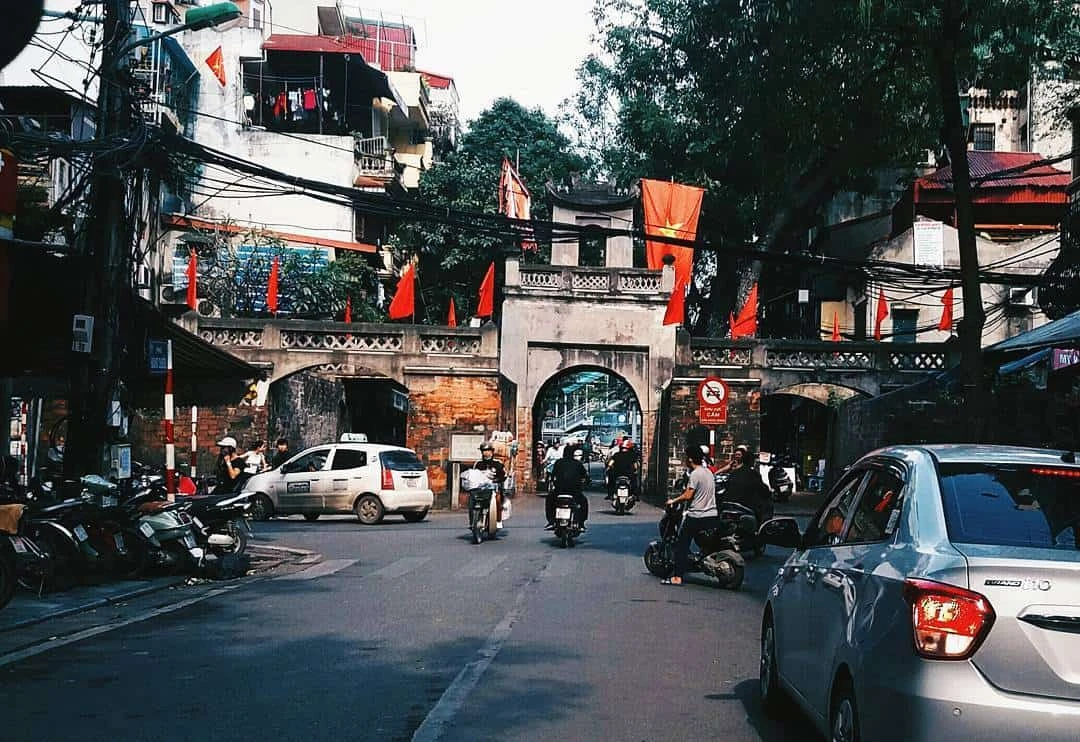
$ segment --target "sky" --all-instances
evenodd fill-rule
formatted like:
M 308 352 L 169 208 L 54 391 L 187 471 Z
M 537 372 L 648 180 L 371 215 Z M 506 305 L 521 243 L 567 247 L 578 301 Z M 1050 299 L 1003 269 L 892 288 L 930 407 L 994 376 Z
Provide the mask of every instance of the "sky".
M 592 0 L 545 0 L 539 3 L 516 0 L 367 0 L 342 3 L 347 7 L 359 7 L 376 14 L 381 10 L 387 21 L 404 19 L 416 28 L 418 36 L 417 68 L 453 77 L 460 97 L 462 120 L 469 121 L 499 97 L 511 97 L 528 107 L 540 106 L 550 117 L 555 115 L 562 100 L 572 96 L 577 89 L 575 69 L 590 50 L 590 37 L 594 29 L 591 16 Z M 272 0 L 274 29 L 289 34 L 288 26 L 312 33 L 316 30 L 315 7 L 335 4 L 333 0 Z

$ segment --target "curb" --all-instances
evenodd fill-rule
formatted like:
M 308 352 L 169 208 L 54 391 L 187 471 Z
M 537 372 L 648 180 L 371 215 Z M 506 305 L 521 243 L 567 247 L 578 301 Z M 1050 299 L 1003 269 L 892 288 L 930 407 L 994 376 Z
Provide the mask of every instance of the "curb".
M 60 609 L 5 625 L 0 624 L 0 634 L 42 623 L 49 620 L 61 618 L 100 608 L 118 604 L 125 601 L 186 584 L 192 575 L 179 575 L 172 579 L 162 578 L 164 582 L 157 584 L 139 587 L 122 593 L 92 600 L 86 603 Z M 302 564 L 310 564 L 323 558 L 318 553 L 302 549 L 254 544 L 249 544 L 249 550 L 261 549 L 271 552 L 279 552 L 304 558 L 296 560 Z M 265 571 L 269 571 L 290 560 L 282 558 L 269 563 Z M 261 575 L 245 575 L 244 577 L 257 577 Z

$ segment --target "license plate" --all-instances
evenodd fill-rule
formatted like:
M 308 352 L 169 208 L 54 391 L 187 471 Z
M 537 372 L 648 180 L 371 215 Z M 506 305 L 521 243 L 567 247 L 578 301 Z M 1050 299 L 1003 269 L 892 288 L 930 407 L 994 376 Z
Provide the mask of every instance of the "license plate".
M 114 542 L 118 551 L 124 551 L 125 547 L 124 536 L 120 533 L 115 533 L 113 536 Z
M 194 538 L 190 535 L 185 535 L 183 538 L 183 542 L 186 548 L 191 549 L 196 548 L 196 542 Z
M 152 538 L 154 534 L 154 528 L 148 523 L 144 522 L 139 524 L 139 530 L 148 538 Z
M 569 520 L 571 515 L 571 508 L 556 508 L 556 519 L 561 520 Z
M 620 488 L 618 491 L 618 496 L 620 499 L 624 499 L 629 496 L 628 495 L 628 490 L 625 488 Z
M 204 528 L 204 524 L 197 517 L 193 517 L 192 520 L 194 524 L 199 530 L 203 530 Z
M 75 535 L 79 541 L 85 541 L 89 538 L 87 533 L 81 525 L 76 525 L 73 530 Z
M 29 552 L 27 547 L 24 543 L 22 538 L 17 536 L 10 536 L 10 541 L 15 551 L 15 552 L 24 554 Z

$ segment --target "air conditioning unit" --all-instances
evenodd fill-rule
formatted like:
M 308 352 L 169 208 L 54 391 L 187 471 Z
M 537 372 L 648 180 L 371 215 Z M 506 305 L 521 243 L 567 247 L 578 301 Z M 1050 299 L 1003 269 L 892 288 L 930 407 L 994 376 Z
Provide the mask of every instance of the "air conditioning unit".
M 186 304 L 187 300 L 186 293 L 186 287 L 183 287 L 178 290 L 170 283 L 160 285 L 158 292 L 159 305 L 181 305 Z
M 1011 307 L 1035 307 L 1036 301 L 1035 288 L 1028 289 L 1022 288 L 1009 288 L 1008 299 L 1007 303 Z
M 221 313 L 220 308 L 212 302 L 206 299 L 199 299 L 197 303 L 197 311 L 200 317 L 217 318 L 221 318 Z

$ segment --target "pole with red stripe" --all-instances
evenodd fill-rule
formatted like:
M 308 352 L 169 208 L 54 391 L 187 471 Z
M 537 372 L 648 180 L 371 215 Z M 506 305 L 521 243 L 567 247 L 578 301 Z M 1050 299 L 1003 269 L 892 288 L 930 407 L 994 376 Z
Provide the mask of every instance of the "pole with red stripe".
M 175 467 L 174 412 L 173 379 L 173 361 L 171 340 L 167 340 L 165 389 L 165 418 L 164 422 L 165 442 L 165 479 L 168 502 L 175 501 L 176 486 Z
M 190 476 L 193 481 L 197 476 L 197 432 L 198 410 L 197 406 L 192 406 L 191 411 L 191 431 L 190 454 Z

